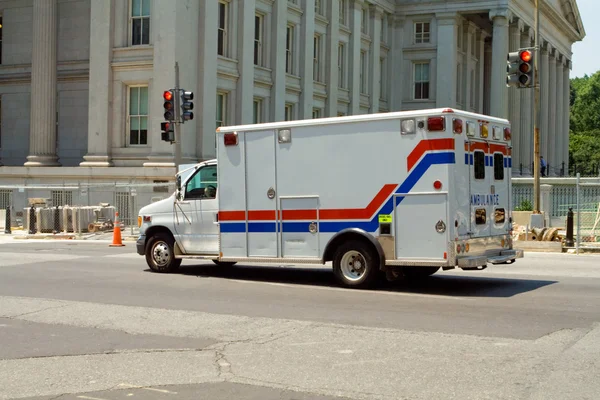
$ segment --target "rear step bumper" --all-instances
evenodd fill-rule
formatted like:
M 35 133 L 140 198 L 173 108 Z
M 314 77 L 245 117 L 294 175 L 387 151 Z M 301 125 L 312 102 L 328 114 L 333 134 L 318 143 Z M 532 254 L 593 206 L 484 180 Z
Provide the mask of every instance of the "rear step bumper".
M 523 258 L 524 255 L 523 250 L 515 249 L 511 250 L 505 250 L 501 251 L 499 255 L 488 256 L 482 255 L 483 256 L 462 257 L 458 259 L 458 267 L 465 269 L 476 268 L 482 266 L 484 266 L 488 263 L 495 264 L 499 264 L 508 262 L 517 258 Z

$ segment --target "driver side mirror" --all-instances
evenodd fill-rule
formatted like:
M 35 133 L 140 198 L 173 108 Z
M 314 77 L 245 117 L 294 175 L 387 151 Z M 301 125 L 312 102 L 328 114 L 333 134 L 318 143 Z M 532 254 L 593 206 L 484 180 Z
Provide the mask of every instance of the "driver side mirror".
M 182 199 L 181 180 L 181 175 L 177 175 L 176 180 L 176 198 L 177 200 L 181 200 Z

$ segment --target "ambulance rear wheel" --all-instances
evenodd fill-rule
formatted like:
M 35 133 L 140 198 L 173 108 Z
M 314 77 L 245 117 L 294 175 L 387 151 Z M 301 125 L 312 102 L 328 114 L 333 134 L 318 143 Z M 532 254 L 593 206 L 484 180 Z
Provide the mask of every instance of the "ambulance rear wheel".
M 338 247 L 333 258 L 333 268 L 334 274 L 339 283 L 343 286 L 351 288 L 366 288 L 373 284 L 379 273 L 379 258 L 376 251 L 372 247 L 361 241 L 354 240 L 344 243 Z

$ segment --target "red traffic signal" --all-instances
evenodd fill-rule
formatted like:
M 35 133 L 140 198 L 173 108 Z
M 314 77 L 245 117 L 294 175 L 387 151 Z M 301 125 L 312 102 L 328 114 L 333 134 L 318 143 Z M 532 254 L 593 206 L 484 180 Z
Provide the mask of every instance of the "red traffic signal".
M 175 120 L 174 109 L 174 93 L 172 90 L 168 90 L 163 92 L 164 103 L 163 106 L 165 111 L 164 114 L 164 118 L 169 121 L 171 121 Z
M 520 53 L 520 59 L 525 62 L 528 63 L 532 60 L 532 54 L 530 51 L 526 50 L 521 52 Z

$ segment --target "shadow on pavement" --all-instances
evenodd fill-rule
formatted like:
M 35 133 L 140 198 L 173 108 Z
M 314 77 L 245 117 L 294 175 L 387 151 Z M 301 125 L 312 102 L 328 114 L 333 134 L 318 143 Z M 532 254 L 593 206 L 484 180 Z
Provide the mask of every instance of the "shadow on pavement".
M 551 280 L 480 277 L 471 275 L 478 272 L 464 272 L 466 276 L 457 276 L 456 272 L 461 273 L 459 269 L 452 275 L 447 275 L 441 270 L 434 275 L 427 278 L 389 282 L 383 278 L 370 292 L 395 292 L 465 297 L 492 297 L 505 298 L 532 291 L 557 283 L 559 281 Z M 324 267 L 319 268 L 275 267 L 237 265 L 232 267 L 223 267 L 206 265 L 181 265 L 179 274 L 194 276 L 202 278 L 221 278 L 235 280 L 288 284 L 299 286 L 306 285 L 324 287 L 340 287 L 334 278 L 332 271 Z M 354 290 L 348 289 L 349 293 Z

